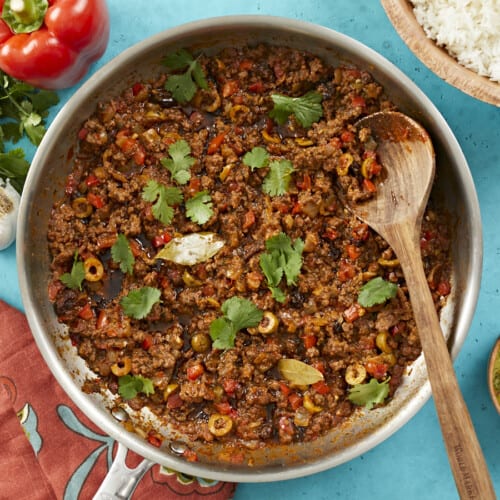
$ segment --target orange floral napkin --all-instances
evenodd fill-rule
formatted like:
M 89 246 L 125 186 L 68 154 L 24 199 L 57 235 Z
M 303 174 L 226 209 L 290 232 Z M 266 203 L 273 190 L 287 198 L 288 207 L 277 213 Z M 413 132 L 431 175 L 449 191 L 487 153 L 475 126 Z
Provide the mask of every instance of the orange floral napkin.
M 25 315 L 0 300 L 0 497 L 19 500 L 78 499 L 92 499 L 108 470 L 116 445 L 113 439 L 106 435 L 81 413 L 60 387 L 42 358 L 33 339 Z M 132 500 L 151 499 L 187 499 L 226 500 L 232 498 L 236 484 L 210 481 L 172 473 L 155 464 L 140 482 L 132 496 Z M 142 459 L 130 450 L 127 457 L 127 465 L 133 466 Z

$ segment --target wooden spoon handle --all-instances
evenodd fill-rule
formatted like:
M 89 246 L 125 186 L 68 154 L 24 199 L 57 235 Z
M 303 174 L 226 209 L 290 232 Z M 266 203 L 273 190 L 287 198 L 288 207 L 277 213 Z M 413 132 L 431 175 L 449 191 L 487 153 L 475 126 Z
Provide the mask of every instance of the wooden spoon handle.
M 450 464 L 461 499 L 495 500 L 496 496 L 484 457 L 473 426 L 472 421 L 460 390 L 428 285 L 422 264 L 419 241 L 414 238 L 414 226 L 410 224 L 402 224 L 397 228 L 388 228 L 389 233 L 386 238 L 398 257 L 408 286 L 411 301 L 427 368 L 435 405 L 440 422 Z

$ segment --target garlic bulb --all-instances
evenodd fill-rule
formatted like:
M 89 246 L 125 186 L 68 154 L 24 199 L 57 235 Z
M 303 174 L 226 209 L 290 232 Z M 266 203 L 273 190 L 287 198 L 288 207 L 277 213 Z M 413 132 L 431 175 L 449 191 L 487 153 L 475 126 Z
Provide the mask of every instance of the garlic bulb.
M 10 184 L 9 180 L 5 181 L 0 178 L 0 250 L 6 249 L 8 247 L 15 241 L 16 235 L 17 219 L 20 199 L 20 195 Z

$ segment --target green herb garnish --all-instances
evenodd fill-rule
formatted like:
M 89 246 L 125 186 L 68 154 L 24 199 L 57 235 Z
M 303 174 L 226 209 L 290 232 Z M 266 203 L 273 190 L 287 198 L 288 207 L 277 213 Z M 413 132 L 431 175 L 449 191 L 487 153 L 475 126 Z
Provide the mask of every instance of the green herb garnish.
M 263 191 L 271 196 L 276 196 L 283 195 L 287 193 L 291 176 L 295 169 L 291 161 L 287 160 L 277 160 L 269 163 L 269 171 L 264 179 L 262 187 Z
M 370 307 L 374 305 L 383 303 L 389 299 L 396 296 L 398 287 L 396 284 L 389 282 L 380 277 L 376 277 L 363 285 L 358 296 L 358 303 L 364 307 Z
M 75 252 L 71 272 L 62 274 L 59 279 L 66 286 L 71 289 L 82 289 L 82 283 L 85 277 L 85 271 L 83 262 L 78 260 L 78 252 Z
M 315 91 L 310 91 L 300 97 L 292 97 L 276 94 L 270 95 L 274 103 L 274 108 L 269 114 L 278 124 L 283 125 L 292 113 L 299 123 L 305 128 L 311 127 L 312 123 L 316 122 L 323 116 L 322 101 L 322 95 Z
M 363 406 L 367 409 L 370 410 L 375 404 L 382 403 L 389 394 L 389 390 L 388 379 L 382 382 L 378 382 L 378 379 L 372 378 L 369 383 L 354 385 L 349 391 L 348 399 L 356 405 Z
M 170 145 L 168 151 L 171 158 L 162 158 L 161 162 L 170 172 L 173 178 L 178 184 L 183 185 L 189 182 L 191 176 L 190 169 L 196 160 L 190 155 L 191 149 L 187 141 L 181 139 Z
M 210 335 L 213 341 L 213 347 L 216 349 L 228 349 L 234 347 L 234 343 L 237 332 L 245 328 L 257 326 L 262 319 L 263 313 L 254 303 L 246 299 L 236 297 L 232 297 L 222 304 L 221 309 L 224 315 L 211 322 L 210 327 Z
M 166 225 L 170 224 L 173 218 L 174 214 L 173 206 L 177 205 L 183 201 L 182 193 L 179 188 L 173 187 L 168 187 L 161 184 L 154 180 L 150 180 L 144 188 L 142 194 L 143 199 L 150 202 L 154 202 L 152 208 L 152 212 L 155 218 L 159 220 Z
M 118 234 L 117 239 L 111 248 L 111 254 L 112 260 L 120 266 L 120 270 L 124 273 L 132 274 L 134 265 L 135 259 L 126 236 L 122 234 Z
M 269 153 L 264 147 L 256 146 L 252 150 L 247 152 L 243 157 L 243 163 L 251 168 L 252 171 L 257 168 L 261 168 L 266 167 L 269 163 Z
M 45 119 L 48 115 L 49 108 L 59 102 L 59 98 L 55 92 L 37 89 L 23 82 L 17 80 L 0 71 L 0 178 L 9 179 L 14 188 L 21 193 L 29 166 L 29 162 L 25 158 L 25 152 L 19 147 L 6 152 L 5 140 L 15 144 L 23 137 L 27 137 L 32 144 L 38 146 L 46 130 Z
M 194 222 L 201 225 L 208 221 L 212 217 L 213 213 L 212 204 L 211 198 L 207 191 L 201 191 L 196 194 L 185 202 L 186 212 L 187 216 Z
M 186 70 L 181 74 L 170 75 L 165 83 L 164 88 L 172 93 L 173 98 L 182 105 L 190 101 L 196 93 L 197 87 L 204 89 L 208 89 L 208 86 L 203 69 L 198 60 L 194 59 L 190 53 L 183 48 L 178 51 L 170 54 L 164 58 L 163 63 L 169 68 L 174 71 Z
M 141 392 L 147 395 L 154 393 L 154 388 L 152 380 L 148 378 L 143 377 L 139 375 L 125 375 L 118 378 L 119 390 L 119 394 L 126 400 L 134 398 L 139 392 Z
M 271 290 L 273 298 L 279 302 L 283 303 L 287 295 L 278 287 L 284 275 L 288 286 L 295 285 L 302 266 L 302 255 L 304 244 L 303 239 L 297 238 L 293 244 L 290 238 L 284 233 L 281 233 L 268 239 L 265 244 L 267 252 L 260 255 L 260 266 L 266 277 L 269 289 Z
M 135 319 L 142 319 L 150 313 L 153 306 L 160 301 L 161 291 L 156 288 L 147 286 L 142 288 L 130 291 L 127 296 L 122 297 L 120 303 L 126 315 Z

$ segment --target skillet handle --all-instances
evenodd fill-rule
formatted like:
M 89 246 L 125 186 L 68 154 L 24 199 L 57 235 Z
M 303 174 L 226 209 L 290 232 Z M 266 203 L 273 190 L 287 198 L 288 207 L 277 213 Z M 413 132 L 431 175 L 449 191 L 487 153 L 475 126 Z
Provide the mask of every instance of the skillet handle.
M 94 496 L 92 500 L 126 500 L 130 499 L 139 482 L 147 471 L 152 467 L 153 463 L 145 458 L 135 469 L 128 468 L 125 462 L 128 449 L 118 442 L 116 455 L 110 468 L 100 487 Z

